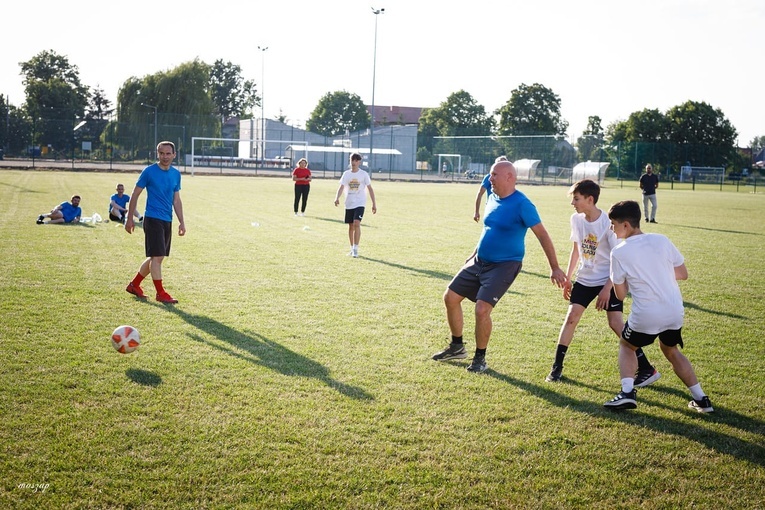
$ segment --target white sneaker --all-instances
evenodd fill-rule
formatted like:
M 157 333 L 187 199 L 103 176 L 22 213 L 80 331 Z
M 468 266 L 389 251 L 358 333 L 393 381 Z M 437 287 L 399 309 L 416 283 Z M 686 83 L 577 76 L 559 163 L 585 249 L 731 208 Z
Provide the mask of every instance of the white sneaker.
M 358 249 L 357 247 L 352 249 L 352 257 L 357 258 L 358 258 Z

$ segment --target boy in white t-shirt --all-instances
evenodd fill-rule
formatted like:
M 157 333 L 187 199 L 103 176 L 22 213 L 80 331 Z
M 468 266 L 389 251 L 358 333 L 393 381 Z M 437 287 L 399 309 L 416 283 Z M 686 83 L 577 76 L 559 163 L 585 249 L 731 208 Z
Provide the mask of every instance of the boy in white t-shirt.
M 376 201 L 369 174 L 359 168 L 363 157 L 358 153 L 352 153 L 350 157 L 351 169 L 344 172 L 340 180 L 340 184 L 336 193 L 334 204 L 338 207 L 341 194 L 345 191 L 345 222 L 349 227 L 348 232 L 351 249 L 348 255 L 354 258 L 358 257 L 358 250 L 361 234 L 360 224 L 364 214 L 366 202 L 366 189 L 370 190 L 369 195 L 372 201 L 372 212 L 376 215 Z
M 629 291 L 632 297 L 631 313 L 624 327 L 620 344 L 619 363 L 622 389 L 615 398 L 605 403 L 605 407 L 616 410 L 636 408 L 636 392 L 631 374 L 635 372 L 637 361 L 634 353 L 636 349 L 653 343 L 658 335 L 662 352 L 672 365 L 674 371 L 691 392 L 693 400 L 688 403 L 688 407 L 702 413 L 714 412 L 711 401 L 703 391 L 690 362 L 680 351 L 678 346 L 683 347 L 682 332 L 684 309 L 683 301 L 677 281 L 687 279 L 688 275 L 683 256 L 667 237 L 659 234 L 645 234 L 640 229 L 641 209 L 636 201 L 623 201 L 612 205 L 608 215 L 615 233 L 621 241 L 611 252 L 611 267 L 610 274 L 616 296 L 623 300 Z
M 570 219 L 572 248 L 567 271 L 567 280 L 563 287 L 563 298 L 569 301 L 568 311 L 560 330 L 554 363 L 546 381 L 556 382 L 561 381 L 565 355 L 572 340 L 577 326 L 586 308 L 595 299 L 597 311 L 605 311 L 611 329 L 620 339 L 623 326 L 623 302 L 614 295 L 609 275 L 611 251 L 618 241 L 606 213 L 597 207 L 601 187 L 592 180 L 586 179 L 577 182 L 570 187 L 569 194 L 572 198 L 571 203 L 575 210 Z M 635 380 L 635 387 L 644 387 L 658 380 L 660 375 L 649 362 L 642 350 L 638 348 L 637 355 L 639 364 Z M 571 284 L 576 269 L 575 284 Z

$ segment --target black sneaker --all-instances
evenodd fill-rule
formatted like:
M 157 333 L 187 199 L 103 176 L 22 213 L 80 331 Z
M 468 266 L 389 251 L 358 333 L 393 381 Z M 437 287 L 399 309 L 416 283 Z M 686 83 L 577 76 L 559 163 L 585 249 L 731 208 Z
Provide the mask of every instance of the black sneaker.
M 634 409 L 637 407 L 636 398 L 636 389 L 628 393 L 621 391 L 611 400 L 605 403 L 604 402 L 604 407 L 614 410 L 619 410 Z
M 640 388 L 645 387 L 657 381 L 662 375 L 654 368 L 653 367 L 643 370 L 639 370 L 636 375 L 634 381 L 634 386 Z
M 701 413 L 710 413 L 714 411 L 710 400 L 708 396 L 704 396 L 701 400 L 692 400 L 688 403 L 688 407 L 697 411 Z
M 488 366 L 486 362 L 485 357 L 474 357 L 471 363 L 466 370 L 470 372 L 481 373 L 487 370 Z
M 655 219 L 651 219 L 650 222 L 651 223 L 655 223 L 653 224 L 657 223 Z
M 448 347 L 444 350 L 433 355 L 431 359 L 438 361 L 444 361 L 452 359 L 463 359 L 467 357 L 467 352 L 464 346 L 464 344 L 450 343 Z
M 545 380 L 548 382 L 557 382 L 561 381 L 562 377 L 562 371 L 563 367 L 558 365 L 553 365 L 551 371 L 547 376 Z
M 44 222 L 44 215 L 39 215 L 36 221 L 37 224 L 43 224 Z

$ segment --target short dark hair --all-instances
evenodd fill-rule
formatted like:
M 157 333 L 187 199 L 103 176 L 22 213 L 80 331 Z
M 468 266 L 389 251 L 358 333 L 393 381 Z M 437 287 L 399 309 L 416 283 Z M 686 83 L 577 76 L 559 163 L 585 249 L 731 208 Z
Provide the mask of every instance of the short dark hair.
M 629 200 L 618 202 L 612 205 L 608 214 L 609 219 L 618 222 L 627 222 L 634 228 L 639 228 L 640 224 L 641 210 L 639 205 L 636 201 Z
M 363 159 L 360 153 L 355 152 L 350 155 L 350 159 L 351 161 L 358 160 L 363 160 Z
M 569 190 L 569 194 L 574 195 L 572 194 L 577 193 L 585 197 L 589 196 L 593 197 L 593 203 L 597 204 L 599 198 L 600 190 L 600 186 L 595 182 L 589 179 L 583 179 L 573 184 Z

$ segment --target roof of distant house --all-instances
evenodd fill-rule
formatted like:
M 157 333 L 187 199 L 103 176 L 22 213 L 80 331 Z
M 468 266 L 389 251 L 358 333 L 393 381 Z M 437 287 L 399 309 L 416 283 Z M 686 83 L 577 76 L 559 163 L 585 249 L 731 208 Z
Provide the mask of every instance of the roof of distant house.
M 411 107 L 393 106 L 375 105 L 374 110 L 375 125 L 402 124 L 419 124 L 419 120 L 424 108 L 420 107 Z M 371 116 L 372 113 L 372 107 L 368 105 L 367 108 Z

